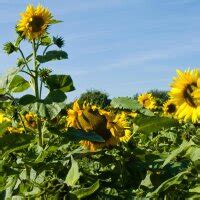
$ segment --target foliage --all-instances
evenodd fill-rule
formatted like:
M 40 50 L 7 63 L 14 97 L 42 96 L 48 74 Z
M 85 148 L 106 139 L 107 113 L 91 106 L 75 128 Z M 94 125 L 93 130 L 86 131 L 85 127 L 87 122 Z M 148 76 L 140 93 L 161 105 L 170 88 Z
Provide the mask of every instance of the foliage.
M 79 99 L 79 103 L 82 104 L 85 102 L 90 104 L 98 106 L 102 108 L 105 108 L 109 106 L 110 104 L 110 99 L 108 98 L 108 94 L 105 93 L 98 90 L 89 90 L 84 93 L 82 94 L 81 95 Z
M 75 121 L 82 127 L 84 126 L 87 131 L 70 127 L 67 111 L 73 104 L 66 104 L 67 93 L 75 89 L 72 79 L 69 75 L 61 74 L 51 74 L 51 69 L 41 67 L 49 61 L 68 59 L 68 54 L 62 48 L 64 44 L 62 37 L 52 37 L 48 34 L 46 29 L 36 34 L 29 28 L 33 23 L 23 27 L 23 19 L 21 25 L 25 34 L 16 27 L 18 37 L 15 42 L 8 42 L 3 46 L 7 54 L 20 53 L 17 66 L 4 75 L 0 80 L 0 199 L 66 199 L 72 200 L 85 199 L 89 200 L 158 199 L 174 200 L 189 199 L 200 199 L 200 128 L 196 108 L 199 104 L 199 84 L 190 88 L 186 87 L 187 97 L 196 107 L 192 110 L 196 113 L 195 123 L 176 119 L 176 115 L 165 116 L 162 110 L 162 102 L 168 98 L 165 91 L 151 90 L 152 95 L 156 97 L 158 105 L 151 111 L 141 106 L 135 98 L 119 97 L 110 100 L 107 94 L 96 90 L 91 90 L 81 95 L 79 102 L 94 105 L 105 109 L 100 109 L 97 116 L 96 108 L 84 111 L 75 107 L 71 111 L 72 122 L 74 116 L 79 116 L 81 120 Z M 122 132 L 129 133 L 127 140 L 115 146 L 109 145 L 92 152 L 80 146 L 83 141 L 98 145 L 104 143 L 106 139 L 102 127 L 108 113 L 112 120 L 105 124 L 110 130 L 119 126 L 117 119 L 124 118 L 119 122 L 125 125 Z M 27 42 L 32 45 L 32 52 L 25 56 L 21 48 L 23 42 Z M 96 131 L 88 131 L 88 125 L 95 126 L 94 119 L 101 125 Z M 45 27 L 61 22 L 52 18 Z M 48 91 L 44 98 L 43 90 L 45 86 Z M 39 7 L 36 9 L 45 11 L 47 16 L 49 11 Z M 29 88 L 33 88 L 33 93 L 27 94 Z M 20 97 L 16 98 L 15 93 L 22 93 Z M 53 50 L 47 50 L 53 46 L 59 49 Z M 188 72 L 184 72 L 185 76 L 188 77 Z M 190 73 L 194 76 L 199 73 Z M 30 22 L 37 19 L 31 18 Z M 119 134 L 116 130 L 112 133 Z M 197 91 L 193 95 L 193 89 Z M 28 31 L 32 34 L 27 35 Z M 35 24 L 39 26 L 40 22 Z

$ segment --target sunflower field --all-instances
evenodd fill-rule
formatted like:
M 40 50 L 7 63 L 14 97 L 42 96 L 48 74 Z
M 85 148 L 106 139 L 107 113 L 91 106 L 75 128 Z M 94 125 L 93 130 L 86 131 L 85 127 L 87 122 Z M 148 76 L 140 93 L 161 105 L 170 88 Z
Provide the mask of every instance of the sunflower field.
M 60 74 L 53 74 L 52 70 L 45 67 L 48 62 L 67 59 L 69 55 L 63 50 L 64 42 L 62 37 L 51 36 L 48 32 L 48 28 L 62 22 L 55 19 L 49 10 L 41 5 L 35 6 L 29 5 L 21 15 L 15 29 L 17 36 L 16 41 L 4 43 L 4 50 L 7 54 L 18 53 L 19 56 L 16 67 L 8 71 L 0 80 L 0 199 L 11 200 L 36 199 L 60 199 L 73 200 L 84 199 L 88 200 L 155 199 L 175 200 L 190 199 L 200 199 L 200 69 L 189 69 L 185 71 L 177 70 L 177 74 L 171 82 L 171 90 L 167 92 L 152 91 L 130 97 L 120 97 L 109 99 L 107 95 L 97 91 L 90 91 L 71 103 L 67 103 L 67 93 L 76 89 L 70 75 Z M 32 50 L 28 53 L 23 51 L 22 45 L 30 46 Z

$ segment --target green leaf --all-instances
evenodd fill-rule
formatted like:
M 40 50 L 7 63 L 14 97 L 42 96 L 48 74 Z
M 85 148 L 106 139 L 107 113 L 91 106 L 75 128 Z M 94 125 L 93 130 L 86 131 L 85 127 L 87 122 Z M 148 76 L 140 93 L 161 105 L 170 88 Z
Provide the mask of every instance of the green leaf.
M 179 124 L 177 120 L 171 118 L 155 116 L 148 116 L 140 115 L 134 119 L 134 123 L 138 125 L 139 127 L 137 131 L 140 132 L 148 134 L 152 132 L 156 132 L 161 130 L 165 128 L 165 129 L 168 128 L 178 126 Z
M 70 76 L 68 75 L 50 75 L 46 80 L 46 84 L 50 91 L 53 90 L 62 90 L 64 92 L 69 92 L 75 90 L 74 85 L 73 87 L 73 82 Z
M 76 195 L 78 199 L 84 198 L 92 194 L 96 191 L 97 191 L 100 185 L 99 182 L 99 180 L 97 180 L 93 185 L 87 188 L 83 188 L 75 191 L 72 191 L 74 192 L 72 193 Z
M 46 157 L 47 157 L 51 154 L 58 150 L 58 147 L 56 146 L 50 146 L 50 147 L 44 150 L 43 149 L 37 158 L 36 157 L 35 163 L 39 163 L 44 161 Z
M 40 101 L 41 102 L 36 102 L 36 98 L 32 95 L 26 95 L 19 99 L 19 104 L 23 105 L 25 105 L 21 108 L 26 111 L 35 113 L 41 116 L 41 117 L 48 118 L 52 119 L 56 117 L 65 106 L 65 105 L 64 101 L 66 100 L 66 96 L 63 91 L 58 90 L 54 90 L 49 93 L 45 99 Z
M 51 24 L 55 24 L 63 22 L 64 21 L 54 19 L 52 21 L 51 19 Z
M 65 181 L 67 185 L 72 187 L 75 186 L 75 185 L 79 179 L 80 178 L 80 174 L 78 164 L 73 158 L 71 155 L 71 167 L 66 177 Z
M 190 189 L 189 188 L 189 192 L 194 193 L 199 193 L 200 195 L 200 185 L 198 183 L 198 185 Z
M 185 152 L 193 145 L 195 144 L 191 141 L 187 142 L 188 141 L 183 141 L 183 142 L 178 148 L 171 152 L 170 153 L 170 154 L 166 159 L 162 166 L 163 167 L 167 165 L 169 163 L 179 155 L 184 152 Z
M 57 60 L 68 59 L 68 55 L 65 51 L 59 50 L 54 50 L 46 52 L 46 54 L 44 56 L 40 55 L 37 56 L 37 60 L 41 63 L 45 63 L 50 61 Z
M 0 149 L 5 152 L 5 151 L 13 149 L 17 147 L 19 147 L 30 143 L 34 138 L 34 136 L 32 135 L 28 135 L 16 133 L 11 133 L 13 134 L 3 135 L 5 136 L 1 137 L 0 142 Z
M 186 155 L 185 153 L 184 157 L 188 157 L 191 161 L 195 162 L 199 160 L 200 160 L 200 147 L 198 146 L 190 146 L 186 152 Z
M 151 111 L 147 109 L 143 108 L 141 108 L 140 111 L 140 113 L 144 114 L 146 116 L 154 116 L 154 113 Z
M 161 192 L 166 191 L 166 190 L 174 185 L 177 185 L 177 187 L 180 183 L 181 185 L 181 183 L 186 176 L 190 174 L 189 173 L 188 171 L 184 171 L 182 172 L 181 172 L 175 176 L 171 178 L 168 179 L 164 182 L 155 190 L 151 193 L 148 193 L 146 197 L 152 199 L 150 198 L 154 198 L 153 197 L 157 199 L 156 197 L 158 197 L 158 196 Z
M 29 112 L 32 112 L 41 116 L 42 117 L 52 119 L 56 117 L 65 106 L 65 104 L 63 103 L 56 103 L 54 102 L 50 104 L 46 104 L 42 102 L 34 102 L 36 103 L 32 103 L 24 106 L 23 107 L 22 109 Z
M 22 105 L 25 105 L 30 104 L 36 102 L 36 100 L 37 100 L 35 96 L 28 94 L 26 95 L 25 95 L 20 98 L 19 97 L 18 103 Z
M 15 75 L 9 85 L 9 88 L 8 88 L 10 92 L 19 93 L 17 92 L 22 92 L 28 89 L 30 86 L 29 82 L 25 80 L 22 76 L 18 75 Z
M 125 97 L 119 97 L 112 99 L 111 104 L 111 106 L 114 108 L 124 109 L 128 109 L 134 111 L 136 111 L 140 109 L 141 107 L 137 101 L 138 100 L 131 99 L 133 98 Z
M 60 90 L 53 90 L 55 91 L 50 91 L 50 92 L 47 96 L 43 101 L 45 104 L 52 104 L 53 102 L 60 103 L 58 102 L 63 102 L 65 101 L 67 97 L 66 97 L 65 93 Z
M 12 68 L 11 70 L 10 68 L 4 77 L 1 77 L 0 82 L 0 94 L 4 94 L 5 93 L 9 90 L 9 86 L 12 81 L 16 75 L 20 70 L 20 68 Z
M 94 132 L 86 132 L 82 130 L 74 129 L 76 128 L 69 127 L 66 133 L 65 132 L 66 136 L 64 137 L 70 138 L 72 140 L 76 141 L 85 140 L 93 142 L 105 142 L 105 140 L 99 135 Z

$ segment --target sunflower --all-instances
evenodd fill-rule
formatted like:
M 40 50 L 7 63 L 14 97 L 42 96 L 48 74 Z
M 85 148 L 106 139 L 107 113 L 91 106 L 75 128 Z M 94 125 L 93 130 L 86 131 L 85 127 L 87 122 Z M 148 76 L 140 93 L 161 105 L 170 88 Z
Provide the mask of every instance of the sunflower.
M 171 85 L 172 89 L 169 93 L 171 99 L 177 106 L 177 110 L 176 114 L 177 118 L 181 120 L 182 118 L 185 122 L 191 119 L 193 123 L 195 123 L 199 121 L 200 117 L 200 102 L 198 92 L 199 81 L 197 80 L 200 78 L 200 74 L 198 69 L 193 69 L 195 70 L 188 70 L 184 71 L 178 70 L 177 71 L 178 76 L 174 78 L 174 79 Z
M 36 121 L 36 115 L 32 113 L 27 113 L 24 117 L 26 121 L 25 122 L 26 126 L 30 127 L 31 128 L 36 128 L 36 124 L 37 126 Z
M 6 117 L 4 113 L 0 113 L 0 123 L 7 122 L 11 121 L 11 119 L 10 119 L 7 117 Z
M 170 100 L 166 101 L 163 105 L 163 109 L 164 115 L 169 116 L 173 116 L 176 112 L 177 109 L 175 104 Z
M 144 107 L 150 110 L 156 109 L 157 108 L 156 104 L 156 100 L 155 99 L 151 93 L 145 93 L 138 96 L 138 102 Z
M 93 131 L 102 137 L 105 141 L 106 142 L 97 142 L 85 141 L 81 141 L 82 146 L 91 150 L 91 151 L 95 151 L 98 149 L 105 147 L 113 146 L 117 145 L 120 141 L 120 137 L 124 136 L 124 134 L 125 134 L 123 125 L 125 125 L 125 123 L 121 120 L 117 119 L 115 115 L 112 113 L 96 107 L 89 105 L 84 105 L 83 104 L 82 109 L 76 100 L 73 105 L 73 109 L 68 110 L 68 114 L 67 121 L 69 127 L 73 127 L 77 129 L 81 129 L 87 131 Z
M 42 37 L 45 34 L 48 27 L 52 22 L 52 16 L 48 9 L 43 7 L 40 5 L 36 6 L 38 7 L 31 6 L 33 5 L 28 5 L 25 12 L 21 13 L 21 19 L 20 19 L 18 24 L 17 25 L 17 31 L 18 31 L 29 40 L 38 39 Z
M 7 127 L 6 131 L 7 129 L 7 133 L 14 134 L 12 133 L 17 133 L 21 134 L 24 133 L 24 128 L 22 127 L 17 128 L 15 127 Z

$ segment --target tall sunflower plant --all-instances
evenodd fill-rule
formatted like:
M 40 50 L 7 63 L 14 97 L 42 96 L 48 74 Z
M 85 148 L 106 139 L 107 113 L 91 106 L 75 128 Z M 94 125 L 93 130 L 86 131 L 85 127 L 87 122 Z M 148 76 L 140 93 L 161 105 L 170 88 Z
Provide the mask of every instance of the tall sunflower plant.
M 67 96 L 66 93 L 75 90 L 72 79 L 69 75 L 61 74 L 52 74 L 52 70 L 46 67 L 52 61 L 68 59 L 68 54 L 63 50 L 64 40 L 60 37 L 52 37 L 48 31 L 53 25 L 62 22 L 53 18 L 48 8 L 45 8 L 41 5 L 36 6 L 28 5 L 25 11 L 23 12 L 15 28 L 17 35 L 17 39 L 13 42 L 7 42 L 4 46 L 4 50 L 8 55 L 18 53 L 19 57 L 17 61 L 17 66 L 9 71 L 0 81 L 1 116 L 0 131 L 0 166 L 1 170 L 0 181 L 0 199 L 9 199 L 16 195 L 27 198 L 32 197 L 39 197 L 43 199 L 48 199 L 53 197 L 62 198 L 63 196 L 68 197 L 70 189 L 74 189 L 80 175 L 77 164 L 72 156 L 74 152 L 65 151 L 65 146 L 74 141 L 86 140 L 96 142 L 104 142 L 102 137 L 89 132 L 85 134 L 84 130 L 77 130 L 72 127 L 68 128 L 61 125 L 62 117 L 61 112 L 65 110 Z M 24 51 L 23 47 L 29 45 L 31 48 L 31 52 Z M 91 187 L 91 191 L 95 191 L 98 187 L 98 182 Z M 79 195 L 88 195 L 80 193 L 77 189 L 77 194 L 70 194 L 76 197 Z M 29 89 L 33 92 L 28 93 Z M 75 153 L 81 152 L 81 149 Z M 52 49 L 56 46 L 56 50 Z
M 38 142 L 41 147 L 44 145 L 42 129 L 45 124 L 44 121 L 54 120 L 64 107 L 64 103 L 67 97 L 66 93 L 74 90 L 73 81 L 69 75 L 63 75 L 52 74 L 51 69 L 45 67 L 47 63 L 56 60 L 68 59 L 68 54 L 61 49 L 64 45 L 64 40 L 60 37 L 51 37 L 48 31 L 53 24 L 59 23 L 62 21 L 55 20 L 49 10 L 39 5 L 36 7 L 29 5 L 25 11 L 26 12 L 21 13 L 21 17 L 16 26 L 17 38 L 15 42 L 8 42 L 4 45 L 4 49 L 7 54 L 18 53 L 20 56 L 17 61 L 17 66 L 9 71 L 1 80 L 0 94 L 8 98 L 7 101 L 10 101 L 16 108 L 15 118 L 18 118 L 26 133 L 29 131 L 22 113 L 31 113 L 36 116 L 35 118 L 37 127 L 35 131 L 38 138 Z M 22 49 L 24 42 L 31 46 L 32 51 L 29 53 Z M 27 95 L 26 92 L 30 87 L 34 91 Z M 48 91 L 46 97 L 43 98 L 45 92 L 43 92 L 45 87 Z M 22 93 L 19 98 L 15 98 L 15 93 Z M 56 50 L 52 50 L 53 46 L 58 48 Z

